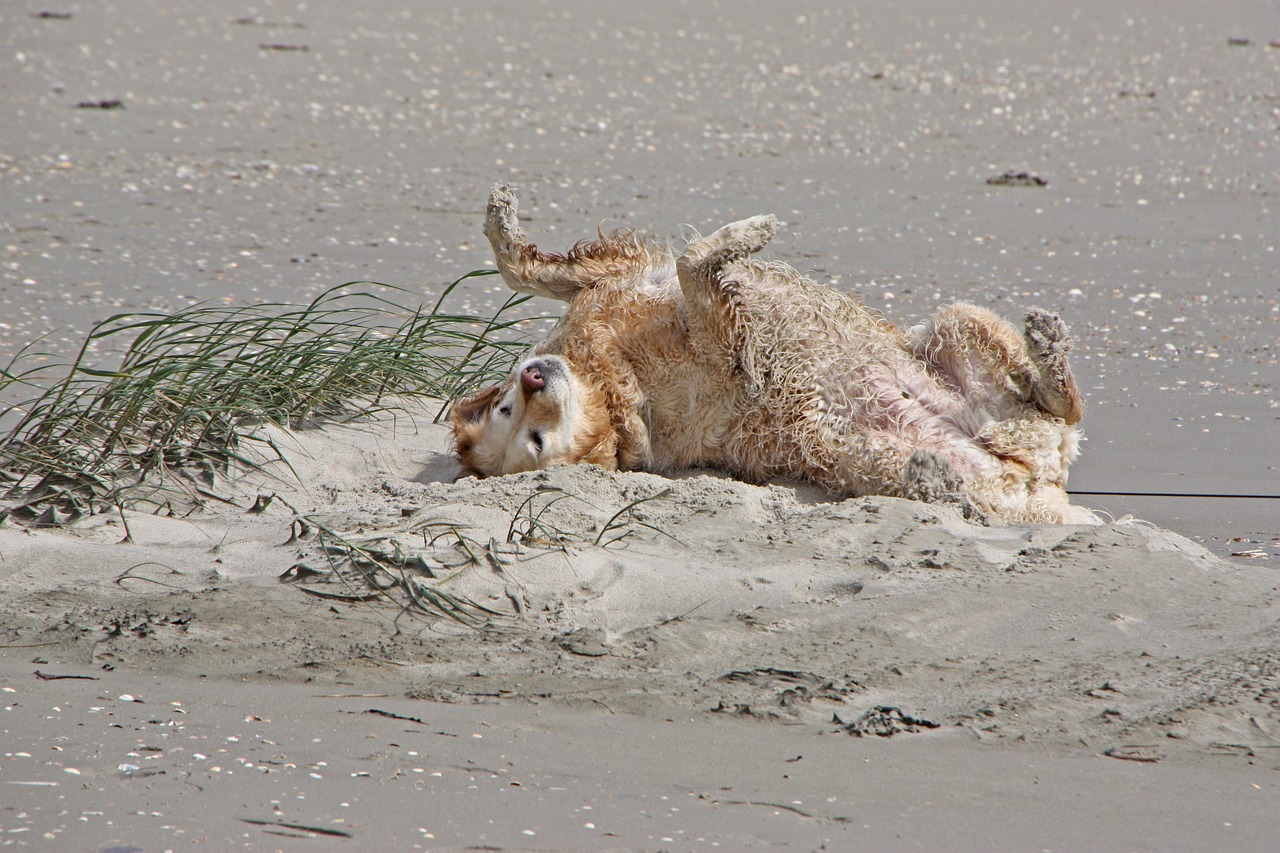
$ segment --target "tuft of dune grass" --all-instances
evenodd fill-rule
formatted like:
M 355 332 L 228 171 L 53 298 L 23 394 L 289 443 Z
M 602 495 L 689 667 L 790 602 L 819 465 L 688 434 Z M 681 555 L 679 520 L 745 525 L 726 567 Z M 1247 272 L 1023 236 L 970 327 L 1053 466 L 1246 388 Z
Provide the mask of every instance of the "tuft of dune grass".
M 510 318 L 511 310 L 530 297 L 514 295 L 489 319 L 444 311 L 445 300 L 463 281 L 495 272 L 481 269 L 452 282 L 428 311 L 405 289 L 373 282 L 353 282 L 330 289 L 306 305 L 268 304 L 233 308 L 198 306 L 171 314 L 136 313 L 113 316 L 93 328 L 72 360 L 60 362 L 28 346 L 0 371 L 0 402 L 0 421 L 0 520 L 7 516 L 24 523 L 59 523 L 102 510 L 163 506 L 174 488 L 200 491 L 235 463 L 255 467 L 240 451 L 255 427 L 269 423 L 291 428 L 317 420 L 368 415 L 414 398 L 452 399 L 504 375 L 525 346 L 518 332 L 523 320 Z M 103 347 L 125 350 L 116 368 L 92 364 L 89 353 Z

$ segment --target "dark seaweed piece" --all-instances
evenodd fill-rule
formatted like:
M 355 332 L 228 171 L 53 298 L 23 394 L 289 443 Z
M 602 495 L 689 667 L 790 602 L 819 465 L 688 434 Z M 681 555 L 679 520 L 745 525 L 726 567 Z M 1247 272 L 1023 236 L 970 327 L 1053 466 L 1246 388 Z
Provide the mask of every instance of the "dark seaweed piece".
M 1047 180 L 1039 176 L 1024 171 L 1022 172 L 1007 171 L 1000 175 L 991 177 L 986 180 L 987 185 L 997 186 L 1042 187 L 1047 185 Z
M 940 727 L 938 723 L 927 719 L 910 715 L 895 706 L 875 706 L 864 713 L 851 723 L 844 724 L 835 717 L 845 731 L 856 736 L 872 735 L 886 738 L 902 732 L 914 733 L 923 728 L 931 729 Z
M 37 670 L 33 673 L 38 679 L 46 681 L 73 679 L 71 680 L 98 680 L 97 677 L 84 675 L 47 674 Z

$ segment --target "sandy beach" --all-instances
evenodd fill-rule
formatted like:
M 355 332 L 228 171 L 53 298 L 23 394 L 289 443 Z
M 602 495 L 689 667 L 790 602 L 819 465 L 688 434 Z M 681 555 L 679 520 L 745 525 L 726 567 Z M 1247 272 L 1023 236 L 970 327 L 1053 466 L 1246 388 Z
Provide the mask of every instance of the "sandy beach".
M 265 432 L 288 462 L 225 482 L 196 512 L 97 514 L 66 530 L 0 526 L 0 845 L 54 850 L 309 849 L 699 850 L 703 849 L 1272 850 L 1280 830 L 1280 406 L 1276 108 L 1280 26 L 1267 3 L 1086 5 L 1077 14 L 1043 2 L 830 9 L 818 5 L 549 2 L 519 6 L 257 4 L 136 3 L 13 6 L 0 13 L 0 90 L 12 118 L 0 127 L 0 359 L 29 344 L 67 355 L 95 323 L 121 312 L 305 301 L 339 283 L 364 279 L 407 287 L 429 305 L 451 280 L 492 263 L 480 227 L 487 188 L 497 180 L 519 183 L 532 239 L 558 250 L 603 226 L 637 226 L 673 243 L 742 216 L 773 211 L 784 226 L 767 252 L 907 323 L 954 299 L 1017 317 L 1032 304 L 1060 311 L 1076 337 L 1073 365 L 1087 399 L 1086 442 L 1069 487 L 1109 523 L 1093 527 L 981 527 L 946 508 L 881 497 L 834 501 L 796 484 L 747 485 L 701 470 L 674 479 L 581 466 L 486 480 L 461 479 L 435 404 L 326 428 Z M 461 620 L 404 607 L 403 587 L 356 588 L 328 561 L 327 534 L 408 555 L 466 607 Z M 494 276 L 457 294 L 458 309 L 488 313 L 506 297 Z

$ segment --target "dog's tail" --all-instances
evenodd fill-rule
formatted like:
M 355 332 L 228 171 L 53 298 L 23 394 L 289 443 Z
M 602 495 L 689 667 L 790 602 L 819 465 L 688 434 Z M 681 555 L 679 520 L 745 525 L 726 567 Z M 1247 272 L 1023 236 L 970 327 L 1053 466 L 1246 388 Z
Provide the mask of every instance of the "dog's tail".
M 563 254 L 545 253 L 529 242 L 517 219 L 518 203 L 513 186 L 498 183 L 491 189 L 487 209 L 484 231 L 492 246 L 499 270 L 507 284 L 514 290 L 566 301 L 571 301 L 580 289 L 594 285 L 604 279 L 624 275 L 638 266 L 654 266 L 661 263 L 653 247 L 632 232 L 618 232 L 607 237 L 601 233 L 595 241 L 582 241 Z

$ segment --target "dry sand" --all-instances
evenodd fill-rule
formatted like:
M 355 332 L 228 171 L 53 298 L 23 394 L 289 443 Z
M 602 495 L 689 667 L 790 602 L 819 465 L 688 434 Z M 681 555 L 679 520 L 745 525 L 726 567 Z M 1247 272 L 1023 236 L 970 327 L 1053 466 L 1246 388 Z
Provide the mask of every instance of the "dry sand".
M 43 849 L 321 848 L 686 849 L 1273 849 L 1280 830 L 1280 581 L 1276 500 L 1109 496 L 1091 505 L 1138 518 L 1091 528 L 974 528 L 946 509 L 882 498 L 830 503 L 787 485 L 751 486 L 700 473 L 674 481 L 581 468 L 458 483 L 443 431 L 425 413 L 280 437 L 301 480 L 243 480 L 191 517 L 129 516 L 132 544 L 109 516 L 68 531 L 0 529 L 0 843 Z M 13 117 L 0 128 L 0 355 L 48 333 L 47 348 L 69 350 L 91 323 L 121 310 L 169 310 L 198 301 L 302 300 L 337 282 L 366 277 L 432 292 L 488 260 L 478 231 L 485 190 L 497 178 L 522 183 L 535 240 L 568 244 L 608 217 L 669 235 L 771 210 L 788 222 L 771 252 L 907 321 L 955 297 L 1015 315 L 1029 303 L 1061 309 L 1076 333 L 1089 441 L 1071 484 L 1081 491 L 1264 495 L 1277 491 L 1276 88 L 1280 31 L 1268 3 L 1183 3 L 1089 4 L 1077 15 L 1046 3 L 921 4 L 842 11 L 788 4 L 556 3 L 511 7 L 259 4 L 233 9 L 144 1 L 67 6 L 70 18 L 34 17 L 26 3 L 0 12 L 0 89 Z M 293 516 L 281 502 L 246 513 L 267 492 L 345 532 L 396 534 L 406 549 L 422 549 L 414 523 L 445 518 L 465 525 L 486 556 L 448 586 L 497 612 L 484 630 L 316 594 L 336 585 L 278 582 L 293 565 L 323 563 L 315 537 L 289 542 Z M 540 518 L 567 535 L 562 548 L 507 544 L 514 516 L 545 485 L 568 493 Z M 625 516 L 627 537 L 605 547 L 592 542 L 619 508 L 666 491 Z M 992 187 L 985 180 L 1012 168 L 1045 176 L 1045 187 Z M 498 294 L 476 287 L 471 307 L 491 306 Z

